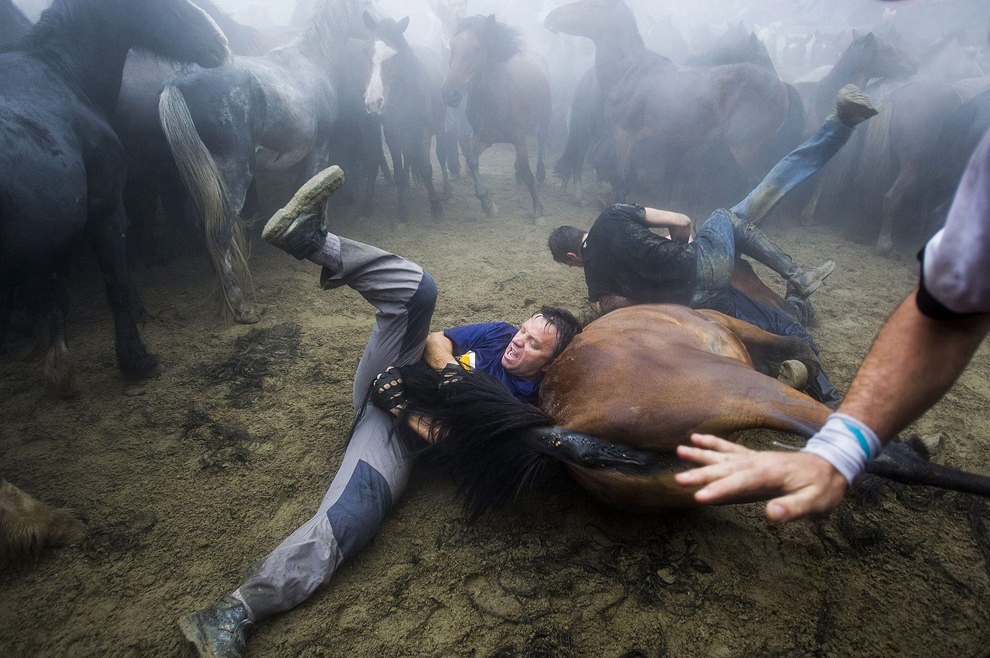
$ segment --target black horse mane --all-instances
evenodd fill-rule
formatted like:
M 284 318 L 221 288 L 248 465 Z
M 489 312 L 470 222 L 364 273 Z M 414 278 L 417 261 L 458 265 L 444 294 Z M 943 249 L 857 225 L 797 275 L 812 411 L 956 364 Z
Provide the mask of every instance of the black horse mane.
M 549 462 L 526 441 L 530 431 L 555 425 L 553 419 L 536 407 L 516 400 L 501 382 L 478 370 L 466 372 L 461 380 L 455 384 L 440 385 L 441 375 L 423 363 L 400 367 L 407 404 L 396 422 L 396 437 L 412 455 L 425 459 L 449 473 L 458 486 L 459 493 L 465 497 L 465 512 L 472 521 L 511 502 L 534 481 L 543 466 Z M 436 442 L 428 444 L 407 426 L 409 418 L 416 416 L 432 418 L 431 430 Z
M 352 22 L 360 23 L 360 13 L 357 0 L 320 0 L 320 4 L 313 12 L 309 24 L 296 41 L 301 51 L 306 54 L 327 62 L 336 63 L 343 48 L 350 34 Z
M 455 35 L 469 30 L 475 32 L 489 57 L 496 62 L 504 62 L 525 49 L 525 43 L 521 35 L 520 31 L 506 24 L 494 20 L 494 14 L 490 17 L 477 15 L 463 18 L 458 24 Z
M 228 40 L 228 44 L 232 53 L 240 55 L 263 55 L 264 48 L 258 31 L 252 27 L 241 24 L 232 18 L 230 14 L 210 0 L 192 0 L 193 4 L 199 7 L 213 19 L 224 33 Z

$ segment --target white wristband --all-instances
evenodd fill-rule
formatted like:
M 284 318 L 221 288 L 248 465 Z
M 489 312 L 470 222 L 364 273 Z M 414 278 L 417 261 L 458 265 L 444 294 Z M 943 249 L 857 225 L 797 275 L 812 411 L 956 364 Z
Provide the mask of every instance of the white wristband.
M 822 428 L 807 443 L 802 451 L 818 455 L 827 461 L 841 473 L 850 484 L 864 471 L 869 460 L 877 456 L 882 449 L 882 444 L 876 434 L 867 426 L 860 421 L 845 414 L 833 413 Z

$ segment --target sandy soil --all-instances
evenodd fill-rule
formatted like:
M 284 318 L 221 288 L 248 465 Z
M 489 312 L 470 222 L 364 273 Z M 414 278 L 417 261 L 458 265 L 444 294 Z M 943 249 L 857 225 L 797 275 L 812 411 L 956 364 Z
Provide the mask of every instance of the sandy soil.
M 258 627 L 249 655 L 640 656 L 983 656 L 990 648 L 989 582 L 984 507 L 965 496 L 881 487 L 854 498 L 828 520 L 771 528 L 757 504 L 644 518 L 601 507 L 566 478 L 553 476 L 509 509 L 468 526 L 451 483 L 440 474 L 421 469 L 373 543 L 307 603 Z M 7 356 L 0 362 L 0 474 L 46 501 L 77 507 L 90 525 L 86 538 L 73 547 L 47 552 L 37 563 L 7 567 L 0 575 L 0 656 L 171 655 L 181 650 L 175 620 L 235 588 L 243 571 L 312 514 L 340 460 L 350 421 L 351 376 L 372 322 L 371 308 L 351 290 L 324 293 L 318 288 L 318 269 L 268 248 L 257 239 L 251 263 L 263 319 L 255 326 L 223 326 L 207 301 L 213 278 L 204 257 L 190 257 L 162 268 L 137 268 L 136 280 L 152 318 L 142 336 L 163 361 L 159 376 L 136 388 L 121 378 L 114 364 L 112 326 L 98 275 L 88 256 L 82 260 L 73 294 L 70 336 L 84 392 L 77 400 L 54 400 L 40 387 L 40 365 Z M 589 226 L 597 211 L 579 208 L 549 184 L 540 190 L 548 213 L 546 226 L 533 226 L 528 193 L 513 182 L 511 150 L 496 147 L 482 161 L 502 217 L 485 221 L 468 180 L 460 179 L 444 220 L 432 221 L 422 188 L 413 189 L 412 223 L 393 227 L 394 192 L 381 185 L 374 218 L 364 222 L 343 211 L 334 230 L 413 258 L 435 274 L 441 291 L 433 328 L 499 319 L 520 323 L 542 302 L 581 309 L 582 273 L 553 264 L 544 243 L 551 226 L 566 222 Z M 770 230 L 800 260 L 836 259 L 839 269 L 816 295 L 823 363 L 844 390 L 883 320 L 917 281 L 912 262 L 885 260 L 823 229 L 777 227 Z M 983 348 L 956 388 L 913 429 L 944 438 L 937 461 L 989 473 L 990 354 Z M 754 432 L 743 439 L 759 446 L 795 439 Z

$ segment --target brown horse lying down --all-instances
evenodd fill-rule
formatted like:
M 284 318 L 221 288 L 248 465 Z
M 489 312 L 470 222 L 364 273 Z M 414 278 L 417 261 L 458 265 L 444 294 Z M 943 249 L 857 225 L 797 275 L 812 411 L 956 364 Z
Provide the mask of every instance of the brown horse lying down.
M 806 366 L 812 379 L 818 372 L 814 354 L 801 339 L 773 335 L 721 313 L 672 305 L 639 305 L 615 310 L 589 324 L 553 363 L 541 385 L 540 409 L 515 401 L 501 385 L 482 373 L 472 372 L 448 386 L 437 386 L 437 374 L 414 366 L 402 368 L 408 404 L 402 415 L 419 414 L 433 418 L 437 441 L 425 450 L 449 469 L 467 495 L 476 515 L 512 500 L 536 472 L 545 455 L 562 461 L 581 485 L 603 501 L 627 509 L 642 510 L 694 506 L 691 492 L 674 483 L 673 474 L 688 467 L 675 456 L 676 445 L 687 444 L 692 433 L 703 432 L 734 438 L 739 431 L 762 428 L 784 431 L 808 438 L 823 425 L 831 410 L 774 378 L 783 362 L 796 359 Z M 901 444 L 871 463 L 871 472 L 911 483 L 933 484 L 990 496 L 990 480 L 927 463 Z
M 0 558 L 6 561 L 16 558 L 36 556 L 45 546 L 63 546 L 71 544 L 81 538 L 85 532 L 85 525 L 80 521 L 67 509 L 54 509 L 35 499 L 4 480 L 0 480 Z

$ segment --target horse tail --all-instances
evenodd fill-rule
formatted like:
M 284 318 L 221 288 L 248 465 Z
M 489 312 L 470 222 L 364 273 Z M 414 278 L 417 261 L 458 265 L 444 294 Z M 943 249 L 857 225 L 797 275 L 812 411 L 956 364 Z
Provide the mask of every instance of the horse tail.
M 248 249 L 241 222 L 231 206 L 225 186 L 214 159 L 198 133 L 182 91 L 172 84 L 166 84 L 159 99 L 159 118 L 183 182 L 203 222 L 207 246 L 217 274 L 223 279 L 227 258 L 234 284 L 243 289 L 251 287 L 250 271 L 247 265 Z M 234 311 L 226 300 L 222 308 L 229 312 Z M 229 233 L 229 253 L 224 247 Z
M 860 160 L 860 167 L 856 177 L 860 187 L 860 196 L 863 212 L 870 217 L 879 217 L 884 197 L 896 177 L 897 162 L 890 140 L 890 130 L 894 104 L 888 100 L 881 103 L 878 108 L 879 113 L 868 121 L 862 148 L 862 156 Z
M 768 140 L 763 149 L 763 158 L 768 170 L 802 141 L 806 125 L 806 114 L 804 104 L 799 92 L 793 85 L 785 83 L 788 96 L 788 111 L 784 121 L 772 137 Z

